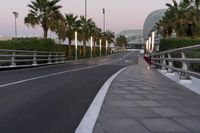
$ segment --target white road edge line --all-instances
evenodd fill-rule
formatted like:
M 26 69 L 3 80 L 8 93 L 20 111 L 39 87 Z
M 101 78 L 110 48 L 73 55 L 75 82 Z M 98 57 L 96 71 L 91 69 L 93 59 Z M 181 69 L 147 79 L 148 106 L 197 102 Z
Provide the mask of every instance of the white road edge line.
M 117 72 L 108 79 L 101 88 L 98 93 L 94 99 L 92 103 L 88 109 L 86 113 L 80 123 L 75 132 L 76 133 L 92 133 L 97 119 L 101 109 L 101 107 L 107 92 L 112 82 L 117 76 L 119 74 L 124 70 L 128 67 L 126 67 L 122 69 Z

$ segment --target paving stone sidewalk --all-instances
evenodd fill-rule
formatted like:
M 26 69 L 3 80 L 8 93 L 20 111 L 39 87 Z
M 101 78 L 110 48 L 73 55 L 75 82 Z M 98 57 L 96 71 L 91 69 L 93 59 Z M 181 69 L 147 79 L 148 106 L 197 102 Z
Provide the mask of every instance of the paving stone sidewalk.
M 147 64 L 140 58 L 138 65 L 130 66 L 125 70 L 114 80 L 109 89 L 105 99 L 100 113 L 94 129 L 93 133 L 200 133 L 200 97 L 199 95 L 180 85 L 163 76 L 155 70 L 151 69 L 150 70 L 146 69 Z

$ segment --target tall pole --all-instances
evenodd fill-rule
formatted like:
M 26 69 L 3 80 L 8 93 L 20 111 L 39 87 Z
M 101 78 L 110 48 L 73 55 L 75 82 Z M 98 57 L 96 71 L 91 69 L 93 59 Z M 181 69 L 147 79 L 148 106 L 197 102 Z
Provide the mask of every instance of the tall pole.
M 77 38 L 77 30 L 75 33 L 75 60 L 77 60 L 77 47 L 78 43 Z
M 13 12 L 15 19 L 15 37 L 17 37 L 17 24 L 16 20 L 18 16 L 18 12 Z
M 105 8 L 103 8 L 103 32 L 105 32 Z
M 92 58 L 93 46 L 93 37 L 91 37 L 90 47 L 91 47 L 90 54 L 91 60 Z
M 87 0 L 85 0 L 85 18 L 87 21 Z
M 151 51 L 155 50 L 154 49 L 155 41 L 155 32 L 153 30 L 152 35 L 152 44 Z
M 106 54 L 107 56 L 108 48 L 108 41 L 106 39 Z
M 100 46 L 99 45 L 100 50 L 100 55 L 101 57 L 102 45 L 102 40 L 101 39 L 99 40 Z

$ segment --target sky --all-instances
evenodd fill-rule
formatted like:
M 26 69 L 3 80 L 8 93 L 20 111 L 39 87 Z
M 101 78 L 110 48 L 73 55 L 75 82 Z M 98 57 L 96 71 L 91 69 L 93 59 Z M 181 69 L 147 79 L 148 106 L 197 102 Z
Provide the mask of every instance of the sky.
M 172 0 L 87 0 L 87 17 L 93 19 L 96 23 L 98 27 L 103 28 L 103 16 L 102 9 L 105 8 L 106 12 L 106 29 L 117 33 L 123 30 L 136 29 L 142 29 L 144 21 L 148 14 L 155 10 L 160 9 L 166 8 L 166 3 L 172 3 Z M 16 11 L 20 14 L 17 20 L 18 35 L 42 35 L 42 30 L 39 26 L 34 28 L 28 27 L 24 24 L 24 17 L 28 14 L 28 9 L 27 5 L 29 4 L 31 0 L 0 0 L 3 1 L 0 5 L 0 36 L 14 36 L 14 16 L 11 12 Z M 62 0 L 59 4 L 63 6 L 61 10 L 62 14 L 71 13 L 79 16 L 84 15 L 85 9 L 85 0 Z

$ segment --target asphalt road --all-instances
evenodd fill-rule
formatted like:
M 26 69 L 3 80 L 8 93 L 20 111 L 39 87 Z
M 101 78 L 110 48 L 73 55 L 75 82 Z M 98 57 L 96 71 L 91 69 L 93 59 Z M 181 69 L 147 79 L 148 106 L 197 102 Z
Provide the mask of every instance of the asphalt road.
M 125 66 L 137 64 L 138 60 L 138 52 L 132 53 L 123 53 L 105 58 L 86 61 L 74 62 L 58 65 L 47 66 L 32 68 L 13 70 L 0 71 L 0 133 L 73 133 L 79 124 L 91 103 L 101 87 L 108 78 Z

